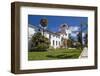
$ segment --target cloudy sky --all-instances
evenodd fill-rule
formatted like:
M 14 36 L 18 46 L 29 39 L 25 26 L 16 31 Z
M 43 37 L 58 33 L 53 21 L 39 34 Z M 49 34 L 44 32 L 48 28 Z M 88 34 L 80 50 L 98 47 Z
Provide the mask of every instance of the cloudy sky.
M 52 16 L 48 15 L 50 16 L 44 15 L 28 15 L 28 24 L 30 24 L 35 26 L 39 26 L 40 21 L 42 18 L 46 18 L 48 20 L 48 24 L 47 29 L 48 29 L 53 32 L 58 32 L 61 24 L 65 24 L 64 23 L 68 25 L 70 30 L 71 30 L 71 34 L 74 38 L 76 36 L 78 31 L 80 31 L 80 26 L 82 22 L 82 29 L 83 33 L 87 32 L 88 26 L 88 18 L 86 17 L 81 17 L 67 16 Z

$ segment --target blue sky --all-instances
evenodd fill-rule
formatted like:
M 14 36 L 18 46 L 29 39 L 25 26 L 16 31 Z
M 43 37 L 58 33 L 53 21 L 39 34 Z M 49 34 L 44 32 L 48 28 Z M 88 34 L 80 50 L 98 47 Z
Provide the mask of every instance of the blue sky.
M 47 29 L 48 29 L 54 32 L 57 32 L 61 24 L 65 23 L 69 25 L 69 27 L 80 27 L 80 23 L 82 22 L 83 23 L 88 23 L 88 18 L 86 17 L 78 17 L 64 16 L 54 16 L 40 15 L 28 15 L 28 24 L 31 24 L 35 26 L 39 26 L 40 20 L 40 19 L 45 18 L 49 19 L 48 20 L 48 25 Z M 87 27 L 83 30 L 83 31 L 87 29 Z M 84 29 L 84 26 L 83 27 Z
M 66 23 L 70 28 L 73 32 L 79 31 L 80 25 L 82 22 L 83 24 L 83 30 L 81 31 L 86 32 L 87 32 L 88 25 L 88 17 L 81 17 L 67 16 L 58 16 L 44 15 L 28 15 L 28 24 L 30 24 L 35 26 L 39 26 L 40 21 L 43 17 L 44 18 L 48 19 L 48 24 L 47 29 L 48 29 L 53 32 L 55 32 L 59 31 L 59 29 L 60 25 Z M 76 33 L 73 33 L 73 37 L 75 34 Z M 87 25 L 87 26 L 85 25 L 86 23 Z

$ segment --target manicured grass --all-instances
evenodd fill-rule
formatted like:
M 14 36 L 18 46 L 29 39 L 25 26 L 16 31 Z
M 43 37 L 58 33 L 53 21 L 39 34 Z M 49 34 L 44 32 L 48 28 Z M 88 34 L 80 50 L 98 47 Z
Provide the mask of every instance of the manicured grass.
M 66 49 L 62 48 L 60 49 L 49 49 L 48 51 L 38 52 L 34 51 L 36 52 L 29 52 L 28 55 L 28 60 L 47 60 L 60 59 L 74 59 L 79 57 L 81 53 L 82 50 L 78 49 Z

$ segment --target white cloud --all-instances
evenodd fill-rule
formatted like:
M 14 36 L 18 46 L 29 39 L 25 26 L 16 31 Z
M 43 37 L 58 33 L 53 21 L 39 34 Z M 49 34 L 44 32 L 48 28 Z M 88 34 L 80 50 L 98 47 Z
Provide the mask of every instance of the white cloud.
M 82 36 L 84 37 L 86 33 L 84 32 L 82 32 Z
M 79 28 L 81 27 L 75 26 L 70 26 L 69 28 L 71 32 L 79 31 Z
M 77 37 L 77 31 L 79 31 L 79 27 L 77 26 L 70 26 L 69 29 L 71 33 L 72 38 L 73 37 Z
M 73 37 L 76 37 L 78 35 L 75 33 L 71 33 L 72 38 Z

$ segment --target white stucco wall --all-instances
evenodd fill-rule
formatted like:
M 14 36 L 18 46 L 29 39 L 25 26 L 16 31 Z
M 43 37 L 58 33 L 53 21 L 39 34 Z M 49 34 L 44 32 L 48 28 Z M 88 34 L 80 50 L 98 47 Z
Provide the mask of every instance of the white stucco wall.
M 48 38 L 49 40 L 50 38 L 50 46 L 52 46 L 54 48 L 59 48 L 61 45 L 61 41 L 62 37 L 68 39 L 69 37 L 69 35 L 70 31 L 68 30 L 66 30 L 66 35 L 61 35 L 63 34 L 57 35 L 46 31 L 45 33 L 44 31 L 44 36 Z M 31 39 L 35 32 L 36 34 L 37 30 L 39 29 L 31 25 L 30 24 L 28 30 L 29 34 L 28 32 L 29 36 L 28 41 L 29 39 L 28 44 L 29 42 L 28 46 L 29 44 L 29 49 L 31 49 L 31 43 L 32 45 Z M 54 44 L 53 42 L 54 40 Z M 30 26 L 31 26 L 31 27 L 30 28 Z
M 32 27 L 31 28 L 29 24 L 28 31 L 28 48 L 30 51 L 32 44 L 32 43 L 31 39 L 34 34 L 35 32 L 36 34 L 36 29 Z
M 35 32 L 36 34 L 36 29 L 31 27 L 29 27 L 28 30 L 28 36 L 30 40 L 31 38 L 34 34 Z
M 51 40 L 50 38 L 51 46 L 55 48 L 59 48 L 60 47 L 59 42 L 61 43 L 61 39 L 60 36 L 55 35 L 51 35 Z M 54 45 L 53 43 L 54 40 Z M 56 43 L 57 40 L 57 45 Z

